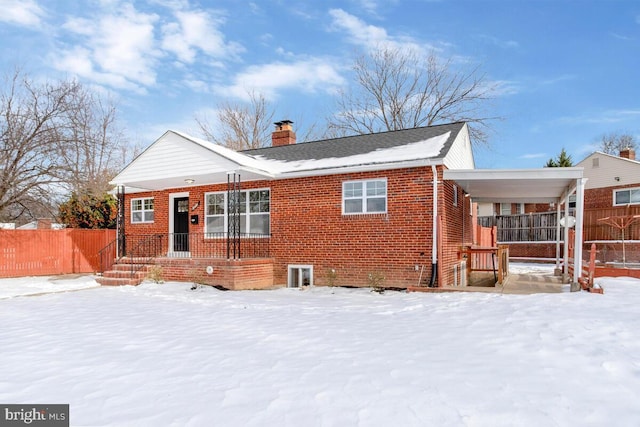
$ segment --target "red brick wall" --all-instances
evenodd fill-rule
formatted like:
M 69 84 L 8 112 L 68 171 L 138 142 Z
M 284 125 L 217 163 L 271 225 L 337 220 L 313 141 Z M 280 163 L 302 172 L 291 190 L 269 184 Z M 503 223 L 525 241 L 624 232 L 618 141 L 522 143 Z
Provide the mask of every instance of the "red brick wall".
M 442 193 L 439 198 L 439 210 L 442 217 L 442 252 L 439 256 L 439 261 L 441 265 L 440 271 L 442 276 L 438 282 L 439 286 L 454 284 L 453 264 L 460 263 L 460 250 L 463 245 L 471 245 L 473 242 L 473 232 L 472 223 L 473 219 L 471 215 L 470 198 L 464 196 L 464 192 L 454 182 L 448 181 L 444 181 L 440 187 Z M 457 206 L 454 206 L 454 185 L 457 189 L 458 194 L 457 201 Z
M 245 289 L 263 289 L 273 287 L 273 259 L 250 259 L 241 260 L 209 259 L 157 258 L 154 263 L 162 268 L 162 278 L 166 281 L 176 281 L 189 282 L 219 286 L 232 290 Z M 207 274 L 207 266 L 213 267 L 213 273 Z
M 634 188 L 640 187 L 640 184 L 636 183 L 637 184 L 632 184 L 593 189 L 589 189 L 585 190 L 585 208 L 603 208 L 612 207 L 614 202 L 613 196 L 613 192 L 615 189 Z
M 274 285 L 287 285 L 287 266 L 291 264 L 314 265 L 314 284 L 329 285 L 329 270 L 335 270 L 335 285 L 370 286 L 369 274 L 384 275 L 383 286 L 404 287 L 417 284 L 423 266 L 422 283 L 428 283 L 431 271 L 432 223 L 432 184 L 431 169 L 427 167 L 268 181 L 242 182 L 242 189 L 271 188 L 271 233 L 270 252 L 273 259 Z M 200 200 L 200 205 L 189 214 L 199 214 L 199 225 L 190 225 L 190 233 L 204 233 L 204 192 L 227 190 L 225 185 L 192 187 L 156 192 L 128 195 L 126 202 L 126 234 L 168 233 L 169 193 L 189 192 L 190 207 Z M 458 251 L 463 242 L 472 242 L 472 229 L 469 201 L 458 188 L 458 207 L 453 207 L 453 183 L 444 181 L 439 188 L 439 208 L 443 218 L 443 252 L 440 256 L 442 277 L 438 284 L 452 283 L 452 267 L 458 258 Z M 344 181 L 369 179 L 387 178 L 387 214 L 342 215 L 342 185 Z M 130 224 L 130 198 L 155 197 L 155 220 L 153 224 Z

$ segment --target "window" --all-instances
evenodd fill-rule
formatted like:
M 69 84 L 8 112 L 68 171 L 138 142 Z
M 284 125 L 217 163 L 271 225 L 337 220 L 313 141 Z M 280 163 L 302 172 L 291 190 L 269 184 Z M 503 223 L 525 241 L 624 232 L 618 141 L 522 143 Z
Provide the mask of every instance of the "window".
M 387 207 L 387 183 L 385 179 L 380 180 L 352 181 L 347 182 L 343 182 L 343 187 L 342 198 L 343 214 L 381 213 L 386 213 Z
M 455 185 L 453 185 L 453 206 L 458 206 L 458 187 Z
M 515 214 L 524 214 L 524 204 L 522 203 L 516 203 L 515 206 Z
M 270 233 L 270 190 L 266 189 L 254 190 L 244 191 L 239 194 L 240 227 L 241 233 L 264 234 L 266 235 Z M 227 192 L 221 192 L 217 193 L 209 193 L 205 195 L 205 233 L 218 233 L 222 234 L 227 232 L 228 223 L 227 210 Z
M 614 205 L 640 204 L 640 188 L 629 188 L 631 189 L 618 190 L 614 190 Z
M 154 198 L 142 198 L 138 199 L 131 199 L 131 223 L 150 223 L 154 221 Z
M 597 157 L 593 158 L 592 159 L 592 168 L 598 168 L 599 166 L 599 158 Z
M 500 203 L 500 215 L 511 215 L 511 204 L 509 203 Z

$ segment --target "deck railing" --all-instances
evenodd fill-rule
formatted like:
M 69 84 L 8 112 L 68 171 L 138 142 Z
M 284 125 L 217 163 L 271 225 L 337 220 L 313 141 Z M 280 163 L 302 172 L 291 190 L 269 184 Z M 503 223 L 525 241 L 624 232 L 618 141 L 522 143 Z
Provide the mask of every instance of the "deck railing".
M 514 215 L 499 215 L 478 217 L 478 225 L 485 227 L 497 226 L 497 242 L 531 242 L 556 241 L 556 212 L 540 212 Z M 583 237 L 584 241 L 613 240 L 621 240 L 621 235 L 620 231 L 597 220 L 601 218 L 622 215 L 633 215 L 640 214 L 640 206 L 636 205 L 605 208 L 589 208 L 584 210 L 584 216 Z M 628 227 L 625 234 L 627 240 L 640 240 L 640 222 Z M 564 239 L 564 227 L 560 227 L 560 241 Z

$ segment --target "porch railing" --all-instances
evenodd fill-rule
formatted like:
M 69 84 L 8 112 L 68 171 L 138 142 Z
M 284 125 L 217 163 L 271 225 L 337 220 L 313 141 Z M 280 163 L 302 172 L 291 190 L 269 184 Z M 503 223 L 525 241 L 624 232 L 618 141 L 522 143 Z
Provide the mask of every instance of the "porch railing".
M 126 256 L 127 264 L 131 264 L 131 276 L 158 257 L 186 258 L 216 258 L 220 259 L 261 258 L 268 258 L 270 254 L 270 235 L 251 233 L 241 233 L 239 250 L 235 254 L 229 253 L 226 233 L 153 233 L 155 234 L 125 235 L 127 252 L 120 255 L 120 259 Z M 99 252 L 100 264 L 100 272 L 103 273 L 111 268 L 116 261 L 116 248 L 118 241 L 114 240 Z
M 234 255 L 229 253 L 226 233 L 155 233 L 157 234 L 133 235 L 127 235 L 127 248 L 138 247 L 140 242 L 154 242 L 146 247 L 149 253 L 142 252 L 139 250 L 131 254 L 127 253 L 126 256 L 145 257 L 202 258 L 267 258 L 270 254 L 270 236 L 256 233 L 241 233 L 239 251 Z

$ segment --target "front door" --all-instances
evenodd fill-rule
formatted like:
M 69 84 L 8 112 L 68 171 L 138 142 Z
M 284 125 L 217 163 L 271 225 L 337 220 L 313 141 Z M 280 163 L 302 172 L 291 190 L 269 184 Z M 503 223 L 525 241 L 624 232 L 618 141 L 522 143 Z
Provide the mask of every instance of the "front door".
M 180 198 L 175 198 L 173 206 L 173 252 L 189 252 L 189 197 L 182 197 Z

